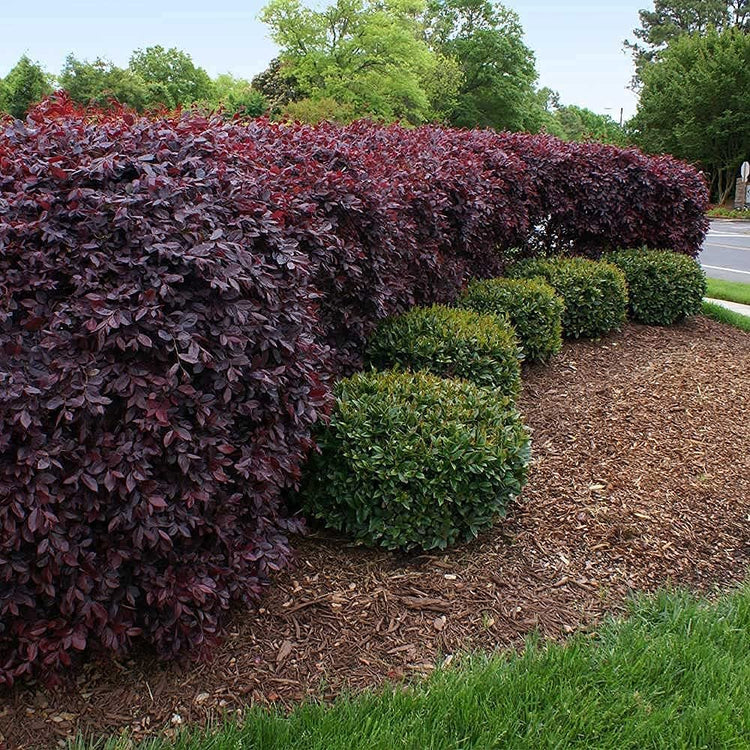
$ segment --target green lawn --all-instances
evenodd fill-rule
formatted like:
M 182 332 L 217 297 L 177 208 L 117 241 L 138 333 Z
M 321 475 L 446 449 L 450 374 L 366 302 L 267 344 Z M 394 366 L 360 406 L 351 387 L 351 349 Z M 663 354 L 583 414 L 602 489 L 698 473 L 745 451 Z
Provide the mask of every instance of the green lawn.
M 258 709 L 249 712 L 244 725 L 228 724 L 209 734 L 185 734 L 177 743 L 153 742 L 139 746 L 139 750 L 166 748 L 228 750 L 361 750 L 458 750 L 500 748 L 578 748 L 585 749 L 706 748 L 746 750 L 750 745 L 750 582 L 712 605 L 679 592 L 636 601 L 628 620 L 607 622 L 595 636 L 577 635 L 564 646 L 542 641 L 530 642 L 522 654 L 465 657 L 457 668 L 440 669 L 430 680 L 414 687 L 341 698 L 331 706 L 304 705 L 287 717 Z M 133 747 L 113 740 L 97 747 Z M 77 749 L 96 747 L 79 742 Z
M 745 283 L 728 281 L 717 279 L 707 278 L 707 296 L 712 298 L 726 300 L 748 305 L 750 305 L 750 283 Z
M 739 313 L 727 309 L 717 304 L 705 302 L 703 302 L 702 309 L 703 314 L 718 321 L 738 328 L 750 333 L 750 318 Z
M 707 210 L 707 216 L 710 218 L 748 219 L 750 219 L 750 211 L 742 209 L 738 210 L 721 207 L 715 207 Z

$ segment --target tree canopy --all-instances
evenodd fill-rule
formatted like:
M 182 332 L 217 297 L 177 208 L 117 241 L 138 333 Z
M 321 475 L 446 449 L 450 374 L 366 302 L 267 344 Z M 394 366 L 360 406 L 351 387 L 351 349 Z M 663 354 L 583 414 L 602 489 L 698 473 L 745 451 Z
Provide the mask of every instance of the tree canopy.
M 523 31 L 516 13 L 500 4 L 487 0 L 430 0 L 426 15 L 425 34 L 432 48 L 447 57 L 456 60 L 463 77 L 458 93 L 457 101 L 450 118 L 451 124 L 466 127 L 490 127 L 501 129 L 534 131 L 538 129 L 541 116 L 538 99 L 535 95 L 536 72 L 534 55 L 523 41 Z
M 149 90 L 151 99 L 158 101 L 168 108 L 180 106 L 189 106 L 194 103 L 211 101 L 213 92 L 211 79 L 204 69 L 195 65 L 188 54 L 175 48 L 167 49 L 157 45 L 141 50 L 135 50 L 130 59 L 128 69 L 145 83 Z
M 106 106 L 112 100 L 131 107 L 139 111 L 159 103 L 154 91 L 150 89 L 143 79 L 128 69 L 123 69 L 106 60 L 98 58 L 92 62 L 80 60 L 70 53 L 67 57 L 59 78 L 59 84 L 75 102 L 86 105 Z
M 750 36 L 735 27 L 719 32 L 712 28 L 704 34 L 683 35 L 672 41 L 660 54 L 658 59 L 642 70 L 643 82 L 638 110 L 631 123 L 637 143 L 650 152 L 667 152 L 692 162 L 700 163 L 710 175 L 711 183 L 720 201 L 724 202 L 732 188 L 734 174 L 750 150 Z
M 518 15 L 493 0 L 336 0 L 322 9 L 309 9 L 299 0 L 271 0 L 261 15 L 281 53 L 255 82 L 269 99 L 280 102 L 287 114 L 317 116 L 320 105 L 300 102 L 307 99 L 330 102 L 332 116 L 342 118 L 367 116 L 379 119 L 411 122 L 438 121 L 458 126 L 539 130 L 545 117 L 534 87 L 537 78 L 533 53 L 524 45 Z
M 5 78 L 0 80 L 0 111 L 4 111 L 18 118 L 23 117 L 31 105 L 52 92 L 51 78 L 38 63 L 33 62 L 24 54 Z
M 430 119 L 431 107 L 428 82 L 433 79 L 439 62 L 420 35 L 420 14 L 425 10 L 421 0 L 339 0 L 319 10 L 304 7 L 299 0 L 271 0 L 261 13 L 261 19 L 269 26 L 271 38 L 280 46 L 280 62 L 286 78 L 292 80 L 299 99 L 330 99 L 347 106 L 353 115 L 418 123 Z
M 628 139 L 625 129 L 610 116 L 596 113 L 589 109 L 573 105 L 561 105 L 556 108 L 554 115 L 560 127 L 563 139 L 574 141 L 598 141 L 623 146 L 627 145 Z
M 681 35 L 694 33 L 705 34 L 711 29 L 722 30 L 730 28 L 737 28 L 745 32 L 750 31 L 750 0 L 655 0 L 653 10 L 644 9 L 639 11 L 641 26 L 633 30 L 636 42 L 625 40 L 625 46 L 632 51 L 636 70 L 634 81 L 637 87 L 641 82 L 643 69 L 647 64 L 656 60 L 661 52 L 673 41 Z

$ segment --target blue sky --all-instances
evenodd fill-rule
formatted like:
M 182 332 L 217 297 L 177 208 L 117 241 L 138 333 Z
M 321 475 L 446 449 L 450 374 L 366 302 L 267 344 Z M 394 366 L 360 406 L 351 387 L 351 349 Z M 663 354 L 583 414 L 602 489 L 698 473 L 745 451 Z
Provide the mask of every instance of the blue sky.
M 70 51 L 80 58 L 105 57 L 122 66 L 127 63 L 131 50 L 151 45 L 175 46 L 191 54 L 195 62 L 214 75 L 225 71 L 247 78 L 263 69 L 276 50 L 266 35 L 266 27 L 256 19 L 264 1 L 217 0 L 197 2 L 193 0 L 66 0 L 36 0 L 32 2 L 0 0 L 0 26 L 4 43 L 0 47 L 0 75 L 4 75 L 24 52 L 56 73 Z M 632 73 L 631 57 L 622 50 L 622 42 L 638 24 L 638 9 L 652 6 L 651 0 L 632 0 L 628 2 L 535 3 L 522 0 L 510 0 L 504 4 L 519 12 L 528 45 L 536 54 L 539 84 L 559 91 L 562 103 L 582 105 L 618 118 L 622 106 L 626 118 L 635 112 L 636 96 L 627 89 Z

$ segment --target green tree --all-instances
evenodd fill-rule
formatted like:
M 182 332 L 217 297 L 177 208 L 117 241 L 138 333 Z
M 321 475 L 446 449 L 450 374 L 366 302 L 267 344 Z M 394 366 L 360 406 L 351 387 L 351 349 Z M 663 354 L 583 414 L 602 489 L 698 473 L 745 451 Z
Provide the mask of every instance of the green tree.
M 207 72 L 194 64 L 190 55 L 175 48 L 166 49 L 158 45 L 141 50 L 136 50 L 131 57 L 128 66 L 130 71 L 144 81 L 150 92 L 149 100 L 162 103 L 169 109 L 179 106 L 189 106 L 195 103 L 210 102 L 214 94 L 212 82 Z
M 463 78 L 451 119 L 452 124 L 465 127 L 488 126 L 498 129 L 521 130 L 538 130 L 545 119 L 534 87 L 537 78 L 534 55 L 523 42 L 523 31 L 516 13 L 491 0 L 430 0 L 426 17 L 426 38 L 433 49 L 458 62 Z
M 0 109 L 19 119 L 24 117 L 31 106 L 52 92 L 51 78 L 38 63 L 33 62 L 24 54 L 3 80 L 0 89 Z
M 59 78 L 60 85 L 75 102 L 83 105 L 106 106 L 112 99 L 140 111 L 160 103 L 153 98 L 153 92 L 141 77 L 129 70 L 120 68 L 108 61 L 98 58 L 92 62 L 79 60 L 72 53 L 67 57 Z
M 261 13 L 261 19 L 269 26 L 272 39 L 280 46 L 279 69 L 282 79 L 290 79 L 298 99 L 331 99 L 348 108 L 357 116 L 368 116 L 387 121 L 398 120 L 419 124 L 429 119 L 437 108 L 430 99 L 430 93 L 436 91 L 435 74 L 441 62 L 421 37 L 421 16 L 424 11 L 422 0 L 335 0 L 334 4 L 319 10 L 307 9 L 297 0 L 272 0 Z
M 627 136 L 623 127 L 607 115 L 598 114 L 589 109 L 571 105 L 564 105 L 557 108 L 555 112 L 555 117 L 566 140 L 577 141 L 593 140 L 623 146 L 627 144 Z
M 259 117 L 267 111 L 269 104 L 261 92 L 254 89 L 249 81 L 226 74 L 221 74 L 214 79 L 212 89 L 211 105 L 221 108 L 228 115 L 241 114 L 251 117 Z
M 700 163 L 710 174 L 712 188 L 721 203 L 726 200 L 733 187 L 733 179 L 737 169 L 750 152 L 750 35 L 733 28 L 722 31 L 710 30 L 704 35 L 694 34 L 681 36 L 670 43 L 657 60 L 643 69 L 643 84 L 637 113 L 630 123 L 636 142 L 646 150 L 653 152 L 667 152 L 689 161 Z
M 632 51 L 636 69 L 634 83 L 637 88 L 640 84 L 644 67 L 658 58 L 660 53 L 674 40 L 684 34 L 698 33 L 703 34 L 710 29 L 723 30 L 729 28 L 738 28 L 746 32 L 750 31 L 750 0 L 655 0 L 653 10 L 644 9 L 639 11 L 641 26 L 632 31 L 637 41 L 625 41 L 625 47 Z

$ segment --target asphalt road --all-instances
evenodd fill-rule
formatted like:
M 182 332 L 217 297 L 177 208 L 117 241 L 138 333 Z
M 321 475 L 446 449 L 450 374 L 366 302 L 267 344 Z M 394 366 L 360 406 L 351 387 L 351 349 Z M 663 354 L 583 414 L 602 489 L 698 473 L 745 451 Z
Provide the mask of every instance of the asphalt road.
M 750 283 L 750 221 L 713 220 L 698 259 L 705 271 L 707 276 L 720 279 Z

